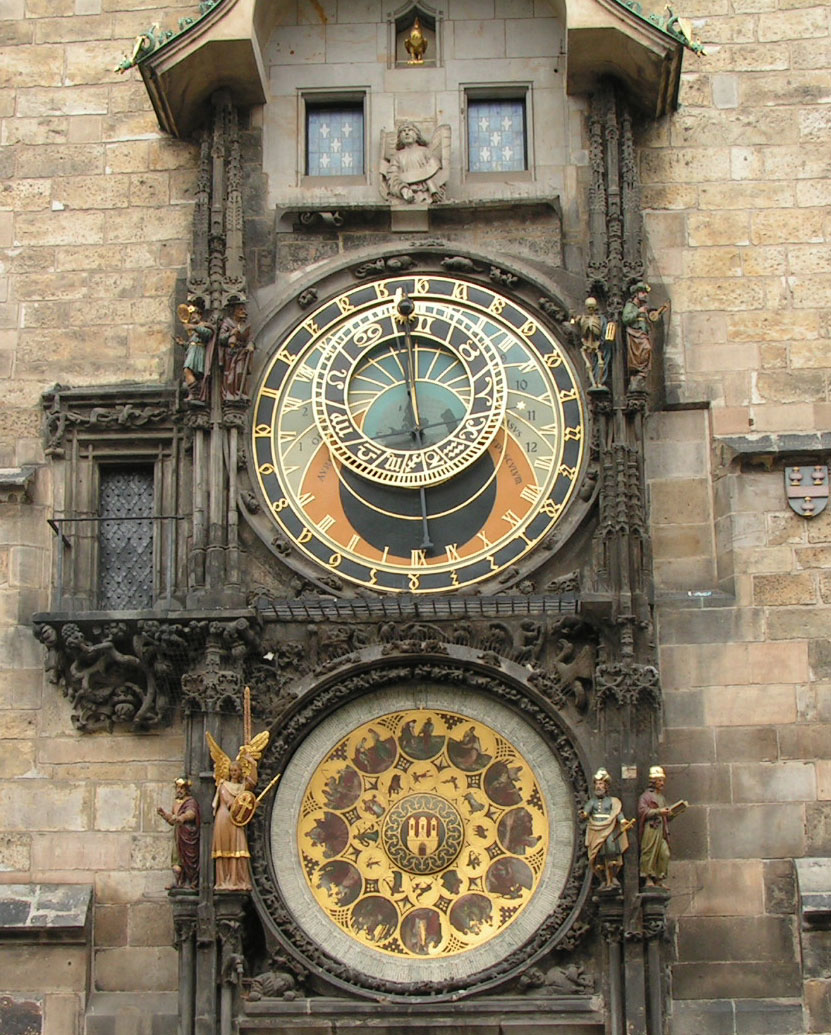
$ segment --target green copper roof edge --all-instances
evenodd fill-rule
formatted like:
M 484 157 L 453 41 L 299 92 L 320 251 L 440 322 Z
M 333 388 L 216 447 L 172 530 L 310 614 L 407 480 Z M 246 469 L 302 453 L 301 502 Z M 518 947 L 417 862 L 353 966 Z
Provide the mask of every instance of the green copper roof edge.
M 688 39 L 684 32 L 674 27 L 680 17 L 675 14 L 667 3 L 668 16 L 653 12 L 648 14 L 644 14 L 642 4 L 637 0 L 611 0 L 615 5 L 632 14 L 674 41 L 680 43 L 688 49 L 696 53 L 701 53 L 703 49 L 699 42 Z
M 136 38 L 136 44 L 132 57 L 124 59 L 117 67 L 116 71 L 126 71 L 130 68 L 140 66 L 153 55 L 157 54 L 175 41 L 180 40 L 202 23 L 208 16 L 224 6 L 229 6 L 234 0 L 201 0 L 199 5 L 200 11 L 196 17 L 186 16 L 179 19 L 179 31 L 169 29 L 161 30 L 157 33 L 158 23 L 154 24 L 146 31 Z

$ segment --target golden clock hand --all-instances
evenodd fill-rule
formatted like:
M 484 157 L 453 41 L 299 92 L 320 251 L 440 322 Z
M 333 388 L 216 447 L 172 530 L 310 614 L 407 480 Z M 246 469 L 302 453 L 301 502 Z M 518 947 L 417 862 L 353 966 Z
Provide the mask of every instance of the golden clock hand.
M 417 434 L 421 444 L 422 437 L 421 432 L 417 398 L 416 376 L 414 350 L 410 326 L 413 316 L 415 307 L 413 302 L 404 291 L 397 305 L 397 309 L 404 333 L 407 355 L 407 372 L 408 390 L 414 423 L 414 430 Z

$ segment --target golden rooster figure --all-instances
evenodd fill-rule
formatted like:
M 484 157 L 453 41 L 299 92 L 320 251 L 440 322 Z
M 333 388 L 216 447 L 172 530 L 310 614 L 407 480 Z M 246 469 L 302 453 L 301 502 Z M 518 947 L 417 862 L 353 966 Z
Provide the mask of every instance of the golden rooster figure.
M 424 59 L 424 55 L 427 49 L 428 43 L 423 33 L 420 20 L 417 16 L 409 35 L 404 41 L 404 46 L 407 52 L 410 56 L 410 63 L 423 63 Z
M 230 891 L 247 891 L 252 888 L 246 828 L 262 795 L 254 799 L 253 791 L 257 783 L 259 761 L 268 743 L 269 731 L 263 731 L 252 738 L 248 728 L 245 732 L 246 743 L 241 746 L 233 763 L 207 730 L 206 736 L 214 766 L 216 792 L 213 800 L 214 822 L 212 845 L 212 857 L 215 861 L 215 890 Z

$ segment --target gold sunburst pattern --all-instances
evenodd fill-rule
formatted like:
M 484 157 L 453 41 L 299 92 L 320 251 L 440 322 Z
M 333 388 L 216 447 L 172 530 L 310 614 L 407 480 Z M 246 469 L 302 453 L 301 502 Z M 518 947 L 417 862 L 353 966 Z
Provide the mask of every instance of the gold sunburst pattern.
M 415 709 L 387 714 L 360 725 L 335 744 L 311 776 L 304 794 L 297 833 L 303 873 L 314 898 L 332 922 L 363 945 L 401 959 L 455 956 L 482 945 L 513 923 L 533 897 L 544 869 L 549 846 L 549 822 L 538 780 L 529 763 L 507 739 L 479 719 L 443 710 Z

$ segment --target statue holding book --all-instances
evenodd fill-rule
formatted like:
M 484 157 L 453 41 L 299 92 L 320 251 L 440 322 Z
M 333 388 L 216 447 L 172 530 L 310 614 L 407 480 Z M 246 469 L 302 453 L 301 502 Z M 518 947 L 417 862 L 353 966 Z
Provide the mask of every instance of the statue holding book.
M 668 806 L 663 793 L 667 777 L 662 767 L 655 765 L 649 769 L 649 788 L 639 797 L 638 808 L 638 818 L 640 849 L 640 876 L 648 886 L 661 887 L 667 875 L 670 857 L 669 834 L 669 822 L 688 807 L 688 801 L 680 800 Z

